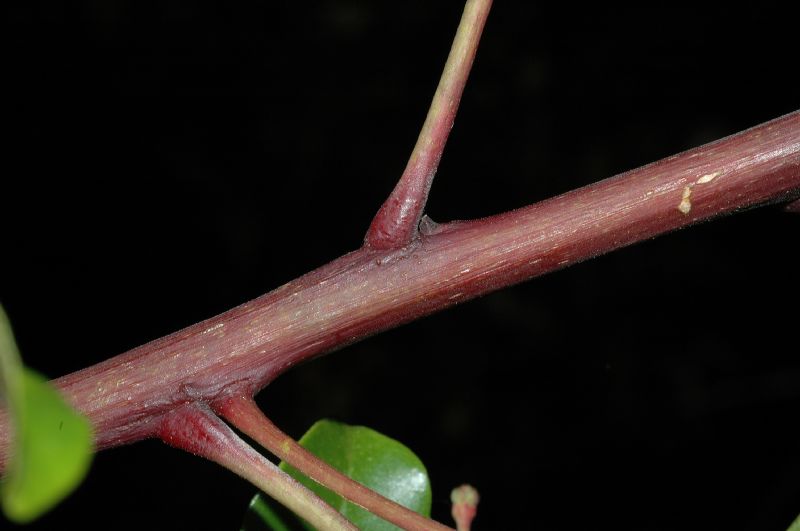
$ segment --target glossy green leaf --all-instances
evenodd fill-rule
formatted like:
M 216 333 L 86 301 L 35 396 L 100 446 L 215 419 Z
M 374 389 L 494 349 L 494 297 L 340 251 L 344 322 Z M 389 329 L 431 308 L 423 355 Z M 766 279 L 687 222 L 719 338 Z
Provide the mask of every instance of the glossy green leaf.
M 44 377 L 22 366 L 8 321 L 0 307 L 0 376 L 3 404 L 9 414 L 12 439 L 9 459 L 0 489 L 3 511 L 9 519 L 19 523 L 32 521 L 58 503 L 79 484 L 87 472 L 92 454 L 92 436 L 89 423 L 69 406 Z
M 328 420 L 321 420 L 314 424 L 298 443 L 347 476 L 393 500 L 425 516 L 430 516 L 431 500 L 431 488 L 426 469 L 417 456 L 403 444 L 366 427 L 348 425 Z M 316 493 L 363 531 L 386 531 L 400 529 L 393 525 L 349 502 L 305 476 L 286 463 L 281 462 L 280 467 Z M 255 527 L 244 526 L 247 531 L 256 531 Z M 265 503 L 261 496 L 256 495 L 261 503 Z M 306 529 L 314 529 L 305 523 Z M 277 527 L 267 528 L 279 531 Z M 255 504 L 251 502 L 251 512 Z

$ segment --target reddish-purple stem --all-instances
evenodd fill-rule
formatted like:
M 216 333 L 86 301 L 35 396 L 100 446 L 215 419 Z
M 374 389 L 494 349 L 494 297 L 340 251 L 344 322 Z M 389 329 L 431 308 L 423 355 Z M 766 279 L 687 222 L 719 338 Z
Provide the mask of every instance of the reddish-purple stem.
M 480 37 L 492 4 L 491 0 L 469 0 L 466 4 L 463 16 L 426 119 L 405 169 L 398 183 L 373 220 L 365 237 L 365 246 L 381 250 L 396 249 L 409 244 L 416 238 L 429 191 L 455 118 L 468 75 L 475 57 Z
M 67 399 L 92 422 L 98 450 L 153 436 L 224 465 L 255 484 L 321 529 L 353 529 L 348 521 L 253 450 L 211 411 L 218 411 L 239 428 L 310 476 L 377 514 L 407 529 L 448 529 L 384 499 L 325 466 L 284 435 L 256 409 L 252 396 L 285 370 L 302 361 L 465 300 L 552 271 L 629 244 L 740 209 L 767 202 L 794 201 L 789 208 L 796 211 L 800 194 L 800 111 L 738 134 L 526 208 L 480 220 L 439 225 L 422 216 L 428 192 L 452 124 L 492 0 L 468 0 L 457 35 L 419 140 L 398 185 L 376 215 L 360 249 L 244 305 L 96 365 L 53 381 Z M 4 467 L 9 441 L 7 414 L 0 410 L 0 472 Z
M 413 244 L 398 250 L 377 250 L 365 246 L 248 303 L 93 366 L 53 381 L 67 399 L 94 424 L 97 448 L 102 449 L 154 436 L 164 415 L 188 401 L 201 401 L 213 406 L 240 394 L 251 396 L 284 371 L 302 361 L 336 349 L 373 334 L 480 295 L 682 227 L 759 204 L 789 201 L 800 197 L 800 112 L 795 112 L 746 131 L 522 209 L 479 220 L 436 225 L 423 223 L 423 231 Z M 6 455 L 7 435 L 6 421 L 0 415 L 0 459 Z
M 161 418 L 155 432 L 166 443 L 218 463 L 251 482 L 297 513 L 318 529 L 331 529 L 357 531 L 356 527 L 313 493 L 249 446 L 239 437 L 203 403 L 190 402 L 177 407 Z

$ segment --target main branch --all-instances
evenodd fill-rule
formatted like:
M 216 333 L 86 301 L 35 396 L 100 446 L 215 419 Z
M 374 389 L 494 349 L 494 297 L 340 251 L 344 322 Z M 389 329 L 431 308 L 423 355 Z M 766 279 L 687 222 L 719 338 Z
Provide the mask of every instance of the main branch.
M 441 81 L 419 139 L 402 178 L 373 221 L 361 248 L 246 304 L 88 368 L 55 380 L 54 385 L 93 423 L 98 450 L 153 437 L 212 459 L 240 474 L 326 529 L 347 529 L 351 526 L 311 493 L 301 489 L 245 443 L 213 413 L 217 412 L 280 456 L 281 432 L 257 414 L 251 397 L 290 367 L 368 336 L 480 295 L 664 233 L 759 204 L 796 201 L 800 195 L 800 111 L 741 133 L 519 210 L 479 220 L 435 224 L 421 214 L 454 117 L 492 0 L 469 0 Z M 443 528 L 371 494 L 297 449 L 291 456 L 309 475 L 390 520 L 415 529 Z M 0 472 L 4 467 L 9 441 L 7 416 L 0 410 Z
M 376 333 L 486 293 L 673 230 L 756 205 L 788 201 L 800 197 L 800 112 L 795 112 L 746 131 L 525 208 L 483 219 L 435 225 L 426 223 L 414 244 L 402 249 L 383 251 L 365 246 L 239 307 L 54 381 L 66 398 L 93 422 L 98 449 L 125 444 L 155 435 L 162 417 L 186 402 L 200 400 L 212 406 L 233 395 L 252 395 L 294 365 Z M 5 418 L 0 416 L 0 458 L 5 456 L 8 436 Z

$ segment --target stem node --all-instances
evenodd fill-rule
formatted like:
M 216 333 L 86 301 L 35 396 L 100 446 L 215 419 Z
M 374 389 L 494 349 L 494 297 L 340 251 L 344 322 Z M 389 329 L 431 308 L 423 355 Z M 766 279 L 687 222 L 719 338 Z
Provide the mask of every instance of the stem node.
M 203 457 L 219 464 L 247 480 L 320 530 L 339 531 L 357 531 L 356 527 L 314 493 L 292 478 L 252 448 L 238 436 L 202 402 L 185 404 L 165 414 L 160 423 L 157 434 L 167 444 Z
M 468 75 L 474 60 L 482 31 L 491 6 L 492 0 L 468 0 L 438 86 L 422 129 L 403 174 L 395 188 L 375 216 L 365 237 L 365 246 L 378 250 L 398 249 L 410 244 L 418 235 L 418 228 L 433 179 L 435 175 L 461 99 Z

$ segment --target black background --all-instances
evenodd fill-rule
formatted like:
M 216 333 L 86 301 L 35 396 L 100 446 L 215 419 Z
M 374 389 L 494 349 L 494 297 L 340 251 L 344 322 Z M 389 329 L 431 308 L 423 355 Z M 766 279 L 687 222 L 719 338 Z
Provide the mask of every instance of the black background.
M 27 363 L 52 377 L 76 370 L 249 300 L 358 246 L 370 220 L 403 168 L 435 87 L 461 10 L 459 2 L 194 3 L 105 1 L 31 2 L 8 9 L 4 74 L 7 144 L 0 199 L 3 232 L 0 293 Z M 800 510 L 800 452 L 795 431 L 800 403 L 800 363 L 797 345 L 797 242 L 800 218 L 768 207 L 659 238 L 495 294 L 378 336 L 290 371 L 257 397 L 275 423 L 298 438 L 318 417 L 368 425 L 408 444 L 427 464 L 434 486 L 434 517 L 449 522 L 449 489 L 464 481 L 478 486 L 483 497 L 475 529 L 710 529 L 783 530 Z M 797 80 L 797 30 L 794 16 L 766 3 L 720 9 L 658 5 L 632 7 L 500 2 L 494 7 L 427 212 L 437 221 L 484 216 L 519 207 L 724 136 L 800 108 Z M 86 483 L 33 528 L 144 529 L 237 529 L 254 488 L 223 469 L 151 440 L 98 454 Z

